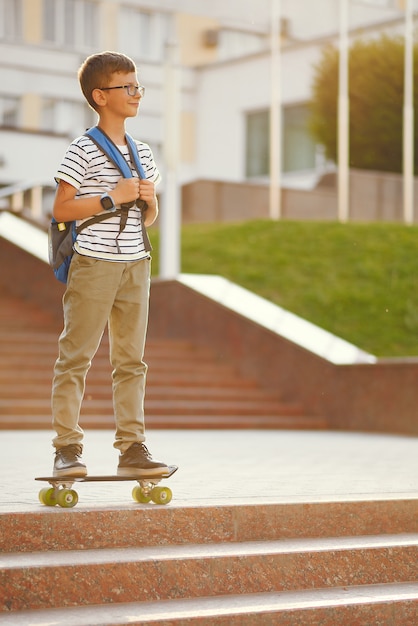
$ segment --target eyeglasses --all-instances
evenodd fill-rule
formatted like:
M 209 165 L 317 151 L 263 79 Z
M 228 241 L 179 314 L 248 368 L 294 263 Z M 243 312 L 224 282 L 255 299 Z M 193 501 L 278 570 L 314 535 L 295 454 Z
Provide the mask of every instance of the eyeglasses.
M 133 97 L 137 95 L 138 92 L 141 98 L 144 96 L 145 91 L 145 87 L 141 85 L 135 85 L 131 84 L 129 85 L 118 86 L 103 88 L 98 88 L 102 90 L 124 89 L 126 90 L 128 96 Z

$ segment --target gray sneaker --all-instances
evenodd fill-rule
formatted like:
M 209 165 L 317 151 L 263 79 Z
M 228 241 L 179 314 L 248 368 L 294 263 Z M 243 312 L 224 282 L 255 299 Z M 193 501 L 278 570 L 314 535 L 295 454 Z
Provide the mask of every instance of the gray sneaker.
M 152 457 L 146 446 L 142 443 L 138 443 L 136 442 L 131 445 L 126 452 L 120 455 L 117 471 L 117 476 L 154 476 L 163 475 L 168 472 L 168 468 L 165 463 L 152 459 Z
M 87 469 L 85 464 L 81 462 L 82 446 L 78 444 L 72 444 L 56 450 L 53 471 L 53 477 L 72 476 L 82 477 L 87 475 Z

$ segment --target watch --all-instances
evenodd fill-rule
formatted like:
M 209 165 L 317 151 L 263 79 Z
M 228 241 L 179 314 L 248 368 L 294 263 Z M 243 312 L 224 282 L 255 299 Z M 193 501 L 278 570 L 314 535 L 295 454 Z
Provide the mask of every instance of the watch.
M 112 197 L 106 192 L 101 195 L 100 200 L 102 207 L 105 211 L 109 211 L 112 212 L 116 210 L 116 207 Z

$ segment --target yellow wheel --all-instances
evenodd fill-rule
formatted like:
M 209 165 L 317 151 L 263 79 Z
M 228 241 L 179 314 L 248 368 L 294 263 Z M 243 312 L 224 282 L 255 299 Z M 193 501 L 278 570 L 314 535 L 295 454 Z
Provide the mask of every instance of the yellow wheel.
M 77 504 L 78 500 L 78 496 L 77 492 L 71 489 L 64 488 L 58 492 L 57 501 L 58 505 L 63 508 L 72 508 Z
M 153 487 L 151 494 L 151 498 L 154 503 L 162 505 L 167 504 L 171 501 L 172 497 L 172 493 L 170 488 L 166 487 Z
M 54 488 L 50 487 L 46 487 L 42 489 L 41 489 L 39 493 L 39 500 L 43 505 L 50 506 L 55 506 L 57 503 L 55 496 L 55 492 Z
M 142 487 L 140 485 L 136 485 L 133 489 L 132 492 L 132 496 L 135 501 L 139 503 L 143 503 L 145 504 L 150 502 L 151 500 L 151 494 L 147 493 L 144 492 Z

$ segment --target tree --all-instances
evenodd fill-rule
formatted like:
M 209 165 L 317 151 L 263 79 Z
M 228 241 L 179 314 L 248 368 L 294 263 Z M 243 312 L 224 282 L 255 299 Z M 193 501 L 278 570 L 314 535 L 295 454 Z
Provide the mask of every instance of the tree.
M 383 35 L 378 38 L 366 40 L 358 39 L 352 45 L 349 52 L 350 146 L 350 166 L 355 168 L 381 171 L 402 172 L 403 95 L 404 79 L 404 45 L 403 38 Z M 324 145 L 327 157 L 337 162 L 337 128 L 338 74 L 339 52 L 334 46 L 327 46 L 323 51 L 322 58 L 315 68 L 311 106 L 311 130 L 316 140 Z M 414 46 L 414 99 L 415 117 L 414 146 L 418 138 L 418 46 Z M 415 173 L 418 174 L 418 151 L 415 151 Z

